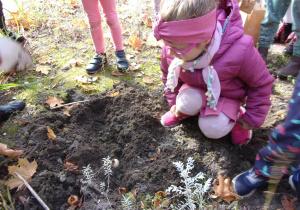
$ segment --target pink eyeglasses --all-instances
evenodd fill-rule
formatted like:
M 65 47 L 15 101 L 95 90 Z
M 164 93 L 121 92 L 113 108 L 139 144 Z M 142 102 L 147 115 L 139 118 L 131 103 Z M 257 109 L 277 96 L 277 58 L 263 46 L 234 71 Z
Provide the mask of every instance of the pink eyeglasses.
M 167 47 L 172 50 L 177 54 L 182 56 L 183 55 L 184 55 L 190 51 L 195 47 L 197 43 L 193 44 L 185 50 L 183 52 L 177 49 L 170 46 L 164 42 Z

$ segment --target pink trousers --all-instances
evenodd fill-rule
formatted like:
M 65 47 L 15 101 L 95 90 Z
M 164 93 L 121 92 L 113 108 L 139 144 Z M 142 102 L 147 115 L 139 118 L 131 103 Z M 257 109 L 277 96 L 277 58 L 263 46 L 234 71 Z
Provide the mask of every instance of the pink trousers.
M 89 20 L 91 34 L 95 47 L 97 53 L 103 53 L 105 52 L 103 32 L 101 24 L 102 23 L 100 11 L 98 1 L 100 1 L 101 6 L 102 6 L 105 19 L 110 29 L 113 40 L 115 46 L 115 50 L 118 51 L 123 49 L 122 31 L 117 14 L 115 0 L 86 0 L 82 0 L 82 3 Z
M 213 139 L 218 139 L 226 135 L 231 131 L 235 124 L 229 117 L 222 112 L 218 115 L 209 115 L 202 118 L 199 114 L 198 124 L 200 129 L 206 137 Z M 176 106 L 179 111 L 184 114 L 188 115 L 193 116 L 198 114 L 205 101 L 203 103 L 203 97 L 199 91 L 191 88 L 182 90 L 177 96 L 176 101 Z

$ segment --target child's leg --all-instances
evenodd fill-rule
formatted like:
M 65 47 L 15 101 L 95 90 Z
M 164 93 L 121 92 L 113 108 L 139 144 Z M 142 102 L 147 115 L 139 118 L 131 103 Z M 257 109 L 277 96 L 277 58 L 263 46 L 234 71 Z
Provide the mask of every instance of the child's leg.
M 253 170 L 243 173 L 237 176 L 233 180 L 233 187 L 236 193 L 241 196 L 250 196 L 255 190 L 258 187 L 265 183 L 274 172 L 274 168 L 278 168 L 284 173 L 290 173 L 294 171 L 300 167 L 300 114 L 299 110 L 300 100 L 300 76 L 298 76 L 297 81 L 293 95 L 291 100 L 290 100 L 287 117 L 285 122 L 282 126 L 278 126 L 271 132 L 269 144 L 261 149 L 257 155 L 253 169 Z
M 192 116 L 198 114 L 202 105 L 202 97 L 201 93 L 197 90 L 191 88 L 187 88 L 179 92 L 176 99 L 176 109 L 180 111 L 182 115 L 178 117 L 175 117 L 171 111 L 169 111 L 162 116 L 161 119 L 161 124 L 165 127 L 173 127 L 179 124 L 180 121 L 190 116 Z
M 198 114 L 202 105 L 202 96 L 200 92 L 194 89 L 188 88 L 190 89 L 185 89 L 178 94 L 176 100 L 176 106 L 179 111 L 184 114 L 192 116 Z
M 235 124 L 235 123 L 231 121 L 231 120 L 228 116 L 221 112 L 219 116 L 213 116 L 199 117 L 198 124 L 200 129 L 206 137 L 213 139 L 218 139 L 226 135 L 231 131 Z
M 261 28 L 258 41 L 258 46 L 260 47 L 267 48 L 269 49 L 271 44 L 273 43 L 280 21 L 284 16 L 292 0 L 267 0 L 267 8 L 264 19 L 262 20 L 261 24 Z
M 104 45 L 104 41 L 102 28 L 101 23 L 101 16 L 98 3 L 98 0 L 82 0 L 82 2 L 84 9 L 87 14 L 89 21 L 91 34 L 95 47 L 97 54 L 104 53 L 105 50 Z
M 285 173 L 290 173 L 294 171 L 299 167 L 300 163 L 300 114 L 299 110 L 300 100 L 300 77 L 298 76 L 293 95 L 291 100 L 289 104 L 287 117 L 285 122 L 282 126 L 278 126 L 271 132 L 270 137 L 270 141 L 268 145 L 260 150 L 256 158 L 254 167 L 257 172 L 265 176 L 268 176 L 272 173 L 271 168 L 272 165 L 276 164 L 276 160 L 283 161 L 285 162 L 286 166 L 285 168 L 282 168 Z
M 119 21 L 116 9 L 115 0 L 100 0 L 100 2 L 102 6 L 106 21 L 110 29 L 113 40 L 115 47 L 116 51 L 118 51 L 123 50 L 123 46 L 122 31 Z
M 155 14 L 159 12 L 161 0 L 153 0 L 153 2 Z
M 292 12 L 293 20 L 294 20 L 292 24 L 292 29 L 296 34 L 299 38 L 300 34 L 300 16 L 299 12 L 300 8 L 300 1 L 293 0 L 292 3 Z M 300 40 L 296 38 L 294 46 L 293 55 L 294 56 L 300 57 Z

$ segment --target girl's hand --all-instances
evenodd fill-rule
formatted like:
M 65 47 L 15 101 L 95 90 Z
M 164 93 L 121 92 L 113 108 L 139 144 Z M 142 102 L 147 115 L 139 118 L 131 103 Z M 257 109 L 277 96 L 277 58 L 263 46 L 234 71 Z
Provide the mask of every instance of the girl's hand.
M 247 130 L 251 130 L 254 128 L 252 126 L 243 119 L 241 118 L 240 117 L 237 121 L 237 122 L 240 126 L 242 129 Z
M 182 114 L 178 109 L 177 111 L 176 105 L 173 105 L 170 110 L 173 115 L 177 118 L 181 116 Z

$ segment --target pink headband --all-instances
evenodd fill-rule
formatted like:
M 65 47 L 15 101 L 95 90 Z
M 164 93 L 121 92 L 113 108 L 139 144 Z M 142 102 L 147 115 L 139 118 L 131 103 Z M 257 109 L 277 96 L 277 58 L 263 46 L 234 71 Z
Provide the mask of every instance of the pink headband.
M 158 41 L 162 39 L 172 42 L 179 43 L 199 43 L 211 39 L 213 35 L 216 25 L 217 20 L 216 13 L 216 8 L 204 16 L 196 18 L 184 20 L 165 22 L 163 22 L 162 17 L 158 14 L 155 21 L 153 28 L 155 37 Z

